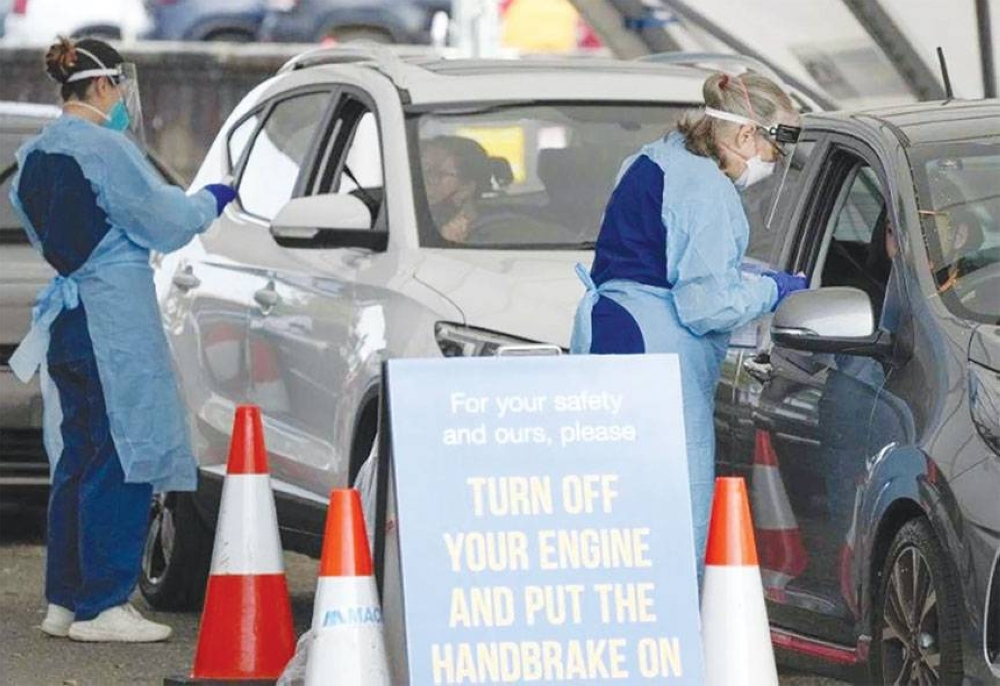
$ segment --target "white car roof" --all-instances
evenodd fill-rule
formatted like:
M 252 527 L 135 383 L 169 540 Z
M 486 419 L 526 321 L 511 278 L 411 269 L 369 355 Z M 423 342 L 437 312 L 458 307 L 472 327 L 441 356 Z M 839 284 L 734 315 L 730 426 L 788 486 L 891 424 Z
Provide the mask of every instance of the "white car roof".
M 47 120 L 56 118 L 60 116 L 62 112 L 60 107 L 52 105 L 22 102 L 8 101 L 0 101 L 0 116 L 11 117 L 20 117 Z
M 447 59 L 419 56 L 402 57 L 382 52 L 373 60 L 363 54 L 334 49 L 311 51 L 292 60 L 281 71 L 307 71 L 320 79 L 336 80 L 347 72 L 379 72 L 407 94 L 411 105 L 521 100 L 548 100 L 644 102 L 698 104 L 702 101 L 701 89 L 708 70 L 683 66 L 604 59 L 559 58 L 510 60 L 494 59 Z

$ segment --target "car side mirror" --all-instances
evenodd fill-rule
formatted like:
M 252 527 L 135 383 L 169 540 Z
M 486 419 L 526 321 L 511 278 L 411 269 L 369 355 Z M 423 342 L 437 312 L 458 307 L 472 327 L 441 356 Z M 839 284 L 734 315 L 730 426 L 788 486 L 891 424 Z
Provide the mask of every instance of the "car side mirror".
M 341 194 L 327 194 L 295 198 L 288 202 L 278 213 L 272 222 L 270 231 L 276 242 L 283 247 L 294 248 L 363 248 L 378 252 L 386 251 L 388 244 L 388 232 L 372 229 L 372 215 L 367 205 L 356 196 Z
M 780 305 L 771 323 L 771 338 L 776 345 L 795 350 L 826 353 L 843 353 L 884 359 L 892 356 L 891 334 L 876 329 L 873 309 L 868 295 L 859 289 L 848 287 L 829 287 L 813 290 L 796 292 L 788 296 Z

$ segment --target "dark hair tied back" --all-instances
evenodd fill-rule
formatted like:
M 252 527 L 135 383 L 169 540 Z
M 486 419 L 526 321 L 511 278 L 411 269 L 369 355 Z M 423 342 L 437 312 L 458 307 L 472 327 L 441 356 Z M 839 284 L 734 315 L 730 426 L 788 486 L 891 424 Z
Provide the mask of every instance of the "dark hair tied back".
M 45 54 L 45 69 L 48 76 L 61 85 L 61 93 L 63 100 L 76 99 L 84 99 L 94 78 L 87 78 L 77 81 L 67 82 L 77 72 L 99 68 L 103 66 L 111 68 L 121 64 L 124 60 L 118 52 L 106 42 L 92 38 L 84 38 L 75 42 L 68 38 L 60 36 L 57 42 L 52 45 Z M 94 55 L 96 60 L 86 54 Z
M 50 78 L 61 84 L 65 84 L 77 62 L 78 57 L 74 43 L 68 38 L 60 36 L 57 42 L 50 47 L 45 56 L 45 65 L 46 71 Z

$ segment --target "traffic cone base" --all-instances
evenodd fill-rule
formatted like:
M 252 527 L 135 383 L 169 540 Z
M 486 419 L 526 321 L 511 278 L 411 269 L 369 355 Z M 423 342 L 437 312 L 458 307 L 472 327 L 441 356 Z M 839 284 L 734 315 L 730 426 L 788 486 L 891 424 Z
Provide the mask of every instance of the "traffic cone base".
M 220 679 L 268 674 L 267 678 L 280 676 L 295 648 L 294 635 L 286 632 L 274 631 L 275 627 L 293 625 L 286 579 L 284 573 L 253 575 L 214 575 L 209 579 L 206 597 L 213 601 L 211 611 L 206 612 L 199 631 L 199 641 L 195 661 L 197 675 L 201 678 Z M 234 640 L 234 629 L 240 633 L 240 640 Z M 234 626 L 236 618 L 248 619 Z

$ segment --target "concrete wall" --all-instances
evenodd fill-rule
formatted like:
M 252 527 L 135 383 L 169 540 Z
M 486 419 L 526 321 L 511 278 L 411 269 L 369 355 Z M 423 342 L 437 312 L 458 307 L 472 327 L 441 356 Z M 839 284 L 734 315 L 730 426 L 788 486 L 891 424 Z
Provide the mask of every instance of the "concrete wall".
M 120 49 L 126 58 L 136 63 L 139 76 L 147 140 L 151 147 L 186 180 L 191 180 L 224 120 L 248 91 L 274 73 L 289 58 L 313 46 L 248 44 L 234 45 L 206 43 L 145 43 Z M 0 48 L 0 100 L 8 100 L 57 104 L 59 100 L 58 85 L 48 78 L 43 69 L 44 48 Z

